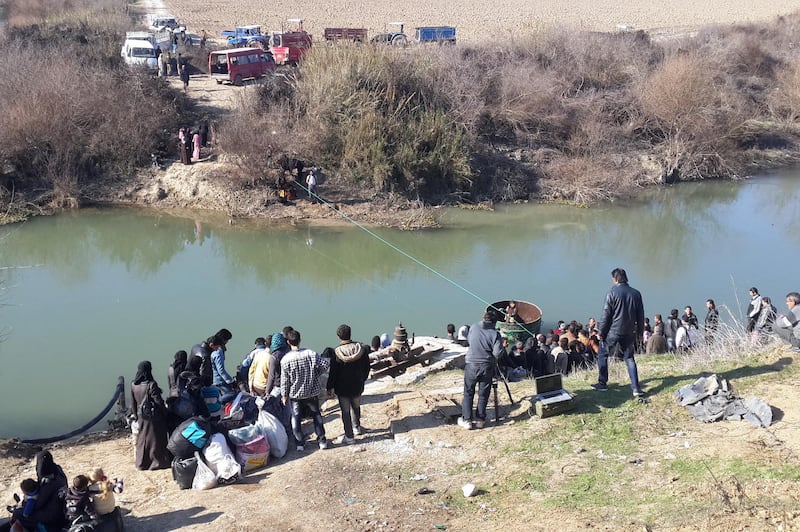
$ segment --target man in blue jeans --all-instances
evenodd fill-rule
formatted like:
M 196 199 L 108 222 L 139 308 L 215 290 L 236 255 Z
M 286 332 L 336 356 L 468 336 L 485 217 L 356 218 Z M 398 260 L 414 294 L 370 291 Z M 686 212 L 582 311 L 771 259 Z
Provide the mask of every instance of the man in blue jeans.
M 320 449 L 328 449 L 329 445 L 326 438 L 324 424 L 320 409 L 318 398 L 322 388 L 319 377 L 329 366 L 329 361 L 310 349 L 300 348 L 301 337 L 299 331 L 293 330 L 287 332 L 286 338 L 291 350 L 281 359 L 281 379 L 280 384 L 283 405 L 291 404 L 292 417 L 291 422 L 298 452 L 304 451 L 305 438 L 303 434 L 301 424 L 303 413 L 308 411 L 312 418 L 318 444 Z
M 644 394 L 639 384 L 637 367 L 634 357 L 634 351 L 637 340 L 642 338 L 644 327 L 644 312 L 641 293 L 637 290 L 629 286 L 627 275 L 624 269 L 615 268 L 611 274 L 614 285 L 606 296 L 599 332 L 602 339 L 606 341 L 607 349 L 601 349 L 598 355 L 598 366 L 599 374 L 598 383 L 591 386 L 598 391 L 608 391 L 608 357 L 617 355 L 621 352 L 628 370 L 633 396 L 641 398 Z
M 496 359 L 505 353 L 500 333 L 494 328 L 499 316 L 497 311 L 490 309 L 484 315 L 482 321 L 470 327 L 468 335 L 469 346 L 465 359 L 464 392 L 462 403 L 462 415 L 458 420 L 458 425 L 468 430 L 474 428 L 484 428 L 486 415 L 486 409 L 491 391 L 492 380 L 495 375 L 497 363 Z M 474 419 L 472 413 L 476 384 L 478 388 L 478 401 Z

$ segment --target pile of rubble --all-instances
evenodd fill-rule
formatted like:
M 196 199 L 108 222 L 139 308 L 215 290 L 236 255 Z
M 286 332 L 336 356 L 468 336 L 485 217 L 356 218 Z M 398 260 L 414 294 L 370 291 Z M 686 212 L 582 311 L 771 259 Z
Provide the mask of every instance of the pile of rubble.
M 676 393 L 676 398 L 679 405 L 685 406 L 696 419 L 705 422 L 712 422 L 722 420 L 745 420 L 756 426 L 763 427 L 769 427 L 772 422 L 772 411 L 770 406 L 759 398 L 739 398 L 735 393 L 727 380 L 720 378 L 715 374 L 699 378 L 693 383 L 680 388 Z

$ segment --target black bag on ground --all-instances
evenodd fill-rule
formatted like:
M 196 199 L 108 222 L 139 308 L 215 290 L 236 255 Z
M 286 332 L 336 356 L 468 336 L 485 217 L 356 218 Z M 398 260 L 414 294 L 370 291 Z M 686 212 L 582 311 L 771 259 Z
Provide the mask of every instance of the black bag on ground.
M 195 451 L 203 449 L 210 438 L 212 431 L 210 422 L 200 417 L 193 417 L 183 422 L 172 432 L 167 445 L 168 450 L 177 458 L 187 458 L 192 457 Z
M 172 474 L 173 478 L 177 483 L 181 489 L 191 489 L 197 466 L 197 458 L 193 455 L 192 457 L 183 459 L 175 458 L 172 462 Z

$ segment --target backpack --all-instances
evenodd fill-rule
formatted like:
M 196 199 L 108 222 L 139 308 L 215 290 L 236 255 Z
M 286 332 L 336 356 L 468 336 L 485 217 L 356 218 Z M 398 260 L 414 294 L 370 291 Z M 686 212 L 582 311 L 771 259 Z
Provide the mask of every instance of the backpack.
M 177 427 L 172 433 L 167 444 L 167 449 L 172 453 L 174 457 L 182 459 L 192 457 L 194 452 L 203 448 L 208 441 L 211 435 L 211 427 L 210 422 L 199 417 L 194 417 L 186 420 Z
M 140 406 L 140 410 L 141 418 L 148 420 L 154 419 L 157 415 L 158 408 L 156 403 L 152 395 L 152 383 L 150 383 L 147 388 L 147 392 L 145 397 Z

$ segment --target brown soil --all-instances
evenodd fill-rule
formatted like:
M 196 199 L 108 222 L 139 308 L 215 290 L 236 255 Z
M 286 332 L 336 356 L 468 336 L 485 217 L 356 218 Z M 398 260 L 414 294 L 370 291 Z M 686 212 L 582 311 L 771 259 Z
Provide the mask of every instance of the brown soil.
M 563 418 L 540 419 L 529 415 L 527 399 L 511 408 L 501 393 L 502 424 L 468 432 L 455 425 L 446 408 L 449 399 L 461 400 L 462 372 L 451 371 L 430 375 L 417 385 L 372 385 L 365 397 L 363 424 L 371 430 L 354 444 L 322 451 L 309 444 L 303 454 L 291 450 L 264 469 L 249 473 L 240 483 L 207 491 L 180 491 L 167 471 L 139 472 L 133 466 L 133 442 L 128 435 L 94 436 L 78 443 L 53 448 L 54 456 L 70 476 L 101 464 L 109 475 L 125 477 L 125 492 L 117 498 L 124 510 L 127 531 L 210 530 L 430 530 L 440 524 L 448 530 L 652 530 L 798 530 L 800 513 L 784 510 L 797 507 L 797 481 L 762 479 L 739 482 L 731 476 L 686 483 L 667 466 L 674 459 L 731 457 L 755 464 L 797 464 L 800 456 L 800 435 L 795 428 L 800 417 L 796 381 L 754 385 L 746 393 L 761 397 L 781 414 L 770 429 L 757 429 L 742 421 L 701 424 L 675 405 L 669 391 L 653 395 L 651 404 L 639 406 L 643 419 L 635 437 L 640 440 L 640 453 L 631 457 L 607 455 L 607 460 L 622 460 L 637 470 L 635 485 L 618 485 L 621 498 L 630 489 L 675 498 L 675 514 L 662 516 L 658 528 L 646 528 L 642 522 L 649 509 L 633 510 L 634 517 L 617 517 L 601 506 L 591 513 L 543 503 L 561 484 L 589 470 L 589 458 L 603 453 L 577 438 L 554 447 L 546 467 L 555 472 L 545 494 L 530 486 L 513 484 L 519 461 L 526 459 L 510 448 L 548 436 Z M 0 495 L 10 496 L 20 479 L 34 474 L 30 458 L 36 449 L 5 442 L 0 459 Z M 324 411 L 328 437 L 337 437 L 342 431 L 338 409 L 329 400 Z M 764 357 L 764 370 L 773 371 L 797 362 L 796 357 L 780 351 Z M 528 398 L 533 391 L 530 380 L 511 384 L 514 396 Z M 691 516 L 681 515 L 682 501 L 700 502 L 704 508 Z M 466 499 L 460 490 L 465 483 L 477 484 L 478 496 Z M 569 418 L 586 422 L 593 413 L 577 411 Z M 774 506 L 754 503 L 765 499 L 774 501 Z M 590 380 L 594 374 L 577 376 L 577 380 Z
M 715 0 L 704 2 L 688 0 L 674 0 L 656 6 L 632 0 L 575 0 L 568 3 L 556 1 L 534 2 L 526 0 L 508 0 L 488 5 L 478 0 L 462 0 L 429 2 L 425 0 L 408 0 L 404 2 L 329 0 L 318 2 L 290 2 L 265 9 L 262 3 L 251 1 L 237 2 L 235 10 L 224 0 L 171 0 L 166 2 L 171 10 L 195 32 L 205 29 L 212 38 L 225 29 L 232 29 L 235 24 L 262 24 L 265 31 L 280 30 L 289 18 L 303 18 L 305 29 L 314 35 L 315 42 L 320 42 L 324 27 L 354 27 L 367 28 L 370 36 L 384 31 L 387 22 L 405 21 L 405 32 L 412 37 L 416 26 L 452 25 L 457 28 L 459 41 L 474 43 L 500 39 L 509 40 L 529 35 L 537 30 L 559 26 L 599 31 L 614 31 L 619 25 L 658 32 L 694 29 L 701 25 L 764 21 L 774 16 L 788 14 L 798 9 L 798 4 L 791 0 Z
M 279 170 L 274 168 L 267 173 L 250 173 L 218 151 L 213 143 L 201 152 L 201 160 L 185 166 L 176 159 L 162 160 L 162 170 L 149 168 L 140 172 L 134 180 L 100 180 L 83 189 L 83 203 L 95 204 L 138 205 L 157 209 L 211 211 L 226 215 L 232 224 L 238 219 L 260 219 L 278 223 L 290 223 L 347 224 L 347 218 L 361 223 L 411 229 L 436 226 L 434 211 L 416 203 L 394 197 L 377 198 L 368 192 L 344 185 L 322 174 L 319 180 L 318 192 L 326 204 L 313 204 L 305 193 L 303 178 L 295 188 L 298 198 L 286 206 L 277 201 L 275 183 Z M 213 118 L 231 112 L 245 91 L 253 90 L 253 86 L 237 87 L 218 84 L 205 75 L 191 76 L 188 95 Z M 177 78 L 170 78 L 170 83 L 179 91 L 183 85 Z M 293 180 L 298 176 L 288 174 L 286 179 Z

